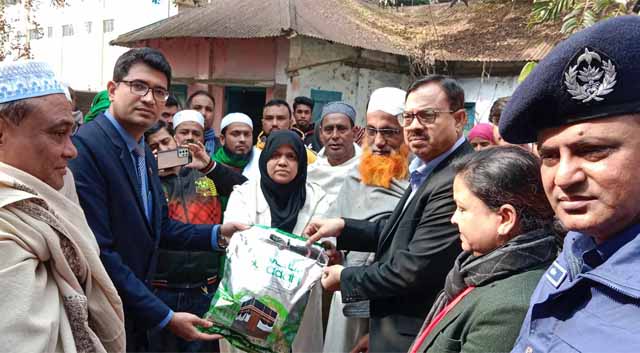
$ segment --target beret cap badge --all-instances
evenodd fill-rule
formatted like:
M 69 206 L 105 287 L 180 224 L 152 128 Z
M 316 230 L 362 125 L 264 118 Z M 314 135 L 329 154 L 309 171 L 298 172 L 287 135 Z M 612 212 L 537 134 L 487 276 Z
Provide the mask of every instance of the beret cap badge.
M 567 91 L 572 97 L 572 99 L 585 103 L 593 101 L 599 102 L 604 100 L 606 95 L 612 92 L 616 82 L 616 68 L 612 61 L 603 54 L 599 54 L 594 50 L 590 50 L 586 47 L 583 52 L 578 54 L 574 65 L 569 65 L 567 69 L 564 73 L 564 84 L 566 85 Z

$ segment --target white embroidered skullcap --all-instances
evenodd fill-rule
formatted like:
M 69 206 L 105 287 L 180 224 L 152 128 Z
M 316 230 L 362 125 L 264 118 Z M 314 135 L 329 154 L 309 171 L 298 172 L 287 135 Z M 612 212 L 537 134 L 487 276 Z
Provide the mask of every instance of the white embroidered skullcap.
M 243 113 L 230 113 L 223 117 L 223 118 L 220 125 L 221 131 L 223 130 L 229 125 L 233 123 L 243 123 L 250 126 L 253 130 L 253 124 L 251 118 L 247 115 Z
M 201 126 L 204 130 L 204 119 L 203 115 L 199 112 L 195 110 L 183 110 L 176 113 L 173 117 L 172 123 L 174 128 L 177 128 L 181 123 L 186 122 L 195 122 Z
M 404 111 L 404 107 L 406 92 L 398 88 L 392 87 L 383 87 L 373 91 L 370 97 L 367 113 L 377 111 L 381 111 L 396 116 Z
M 62 82 L 63 90 L 64 90 L 64 94 L 68 101 L 71 102 L 72 102 L 72 99 L 69 85 L 68 85 L 64 82 Z
M 15 62 L 7 61 L 0 63 L 0 103 L 6 103 L 14 101 L 54 94 L 64 94 L 65 91 L 61 83 L 55 76 L 54 72 L 47 63 L 29 60 Z

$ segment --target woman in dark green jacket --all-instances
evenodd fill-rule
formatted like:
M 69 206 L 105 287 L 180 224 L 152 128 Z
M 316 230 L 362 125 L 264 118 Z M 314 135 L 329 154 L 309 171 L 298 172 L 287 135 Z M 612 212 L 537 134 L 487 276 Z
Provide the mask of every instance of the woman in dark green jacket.
M 540 161 L 533 155 L 518 146 L 492 148 L 477 152 L 457 162 L 453 189 L 457 209 L 451 221 L 459 226 L 463 252 L 457 259 L 445 282 L 445 287 L 432 307 L 418 336 L 410 348 L 410 352 L 509 352 L 513 346 L 528 308 L 530 297 L 544 271 L 557 255 L 558 250 L 551 226 L 553 218 L 553 213 L 544 193 L 539 173 Z

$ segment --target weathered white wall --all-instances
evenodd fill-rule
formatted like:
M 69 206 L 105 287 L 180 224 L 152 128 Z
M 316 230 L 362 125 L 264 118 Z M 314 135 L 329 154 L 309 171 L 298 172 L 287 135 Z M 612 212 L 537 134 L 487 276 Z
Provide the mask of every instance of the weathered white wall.
M 364 125 L 365 115 L 369 97 L 372 91 L 381 87 L 391 86 L 405 89 L 410 82 L 408 75 L 398 74 L 375 70 L 351 67 L 338 62 L 308 68 L 299 70 L 297 76 L 292 77 L 291 82 L 288 86 L 287 99 L 291 103 L 296 96 L 311 96 L 311 89 L 315 89 L 342 92 L 342 100 L 354 106 L 357 112 L 357 125 Z
M 478 78 L 456 78 L 465 91 L 465 102 L 475 102 L 476 116 L 476 122 L 488 122 L 489 113 L 492 105 L 495 100 L 502 97 L 511 95 L 517 86 L 517 76 L 506 76 L 502 77 L 491 77 L 482 79 Z

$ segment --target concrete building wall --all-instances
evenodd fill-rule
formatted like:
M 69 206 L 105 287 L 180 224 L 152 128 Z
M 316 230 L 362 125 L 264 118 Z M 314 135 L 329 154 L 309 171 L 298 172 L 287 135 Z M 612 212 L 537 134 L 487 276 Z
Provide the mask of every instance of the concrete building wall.
M 287 88 L 287 101 L 292 102 L 295 97 L 302 95 L 312 97 L 311 90 L 318 90 L 338 92 L 342 93 L 342 100 L 356 107 L 358 124 L 363 125 L 365 119 L 366 109 L 369 97 L 372 91 L 380 87 L 391 86 L 405 89 L 410 82 L 408 66 L 404 66 L 401 57 L 391 54 L 361 49 L 318 39 L 298 35 L 290 40 L 289 65 L 287 69 L 289 76 L 289 84 Z
M 517 76 L 505 76 L 501 77 L 492 77 L 480 79 L 479 77 L 457 78 L 465 92 L 465 102 L 475 102 L 476 122 L 488 122 L 489 112 L 492 105 L 495 100 L 502 97 L 511 95 L 517 86 Z
M 343 61 L 349 59 L 354 59 L 358 57 L 359 49 L 344 45 L 332 43 L 327 41 L 304 36 L 296 36 L 290 40 L 289 63 L 287 70 L 294 73 L 297 70 L 323 64 Z
M 186 78 L 192 83 L 198 80 L 208 80 L 210 77 L 210 54 L 211 50 L 209 41 L 197 38 L 191 38 L 187 39 L 175 39 L 153 40 L 145 42 L 140 46 L 147 46 L 155 48 L 162 52 L 169 62 L 172 68 L 173 81 L 182 81 Z
M 409 75 L 393 73 L 349 66 L 338 62 L 298 70 L 298 75 L 292 77 L 287 94 L 287 101 L 292 102 L 295 97 L 301 95 L 311 97 L 311 89 L 342 92 L 342 100 L 354 106 L 357 113 L 357 125 L 364 125 L 367 105 L 369 97 L 372 91 L 380 87 L 391 86 L 401 88 L 406 88 L 410 81 Z
M 282 38 L 246 39 L 224 39 L 182 38 L 175 39 L 152 40 L 142 44 L 158 49 L 166 56 L 172 67 L 173 73 L 173 84 L 187 84 L 187 96 L 198 90 L 205 90 L 212 94 L 216 101 L 214 127 L 219 132 L 219 126 L 225 104 L 224 99 L 224 92 L 225 86 L 267 87 L 267 100 L 273 96 L 273 88 L 276 83 L 287 84 L 286 68 L 288 63 L 288 41 Z
M 213 78 L 217 79 L 233 81 L 269 81 L 272 85 L 275 81 L 275 71 L 277 55 L 277 47 L 275 38 L 269 38 L 265 39 L 216 39 L 213 41 L 214 45 L 213 54 L 214 65 Z
M 168 59 L 172 67 L 174 78 L 178 81 L 191 84 L 242 84 L 269 87 L 276 83 L 276 79 L 287 81 L 282 75 L 285 71 L 286 63 L 286 54 L 288 47 L 286 43 L 274 38 L 256 39 L 228 39 L 178 38 L 174 39 L 153 40 L 141 44 L 159 49 Z M 278 68 L 283 72 L 277 74 Z

